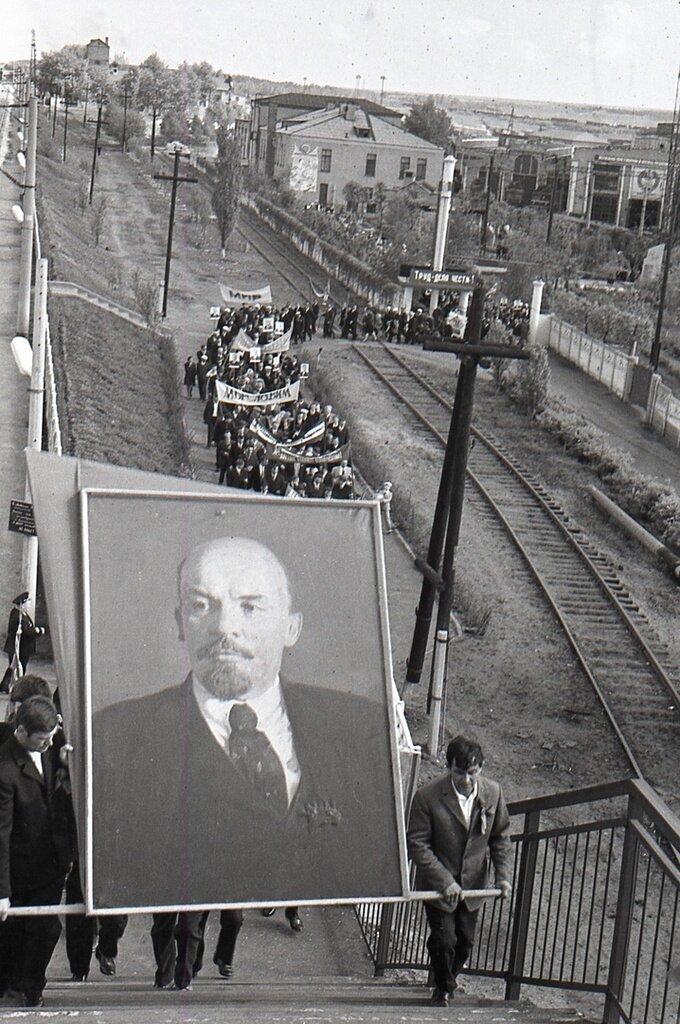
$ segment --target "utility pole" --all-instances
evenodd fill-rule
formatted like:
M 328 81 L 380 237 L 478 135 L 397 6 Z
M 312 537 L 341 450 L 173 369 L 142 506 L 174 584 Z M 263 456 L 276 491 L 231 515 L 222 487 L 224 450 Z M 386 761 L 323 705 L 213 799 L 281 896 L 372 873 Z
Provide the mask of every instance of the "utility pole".
M 494 154 L 491 153 L 488 171 L 485 204 L 480 230 L 480 247 L 482 255 L 486 252 L 486 238 L 491 196 L 491 182 L 494 166 Z
M 423 579 L 411 649 L 407 666 L 406 683 L 419 683 L 422 673 L 436 594 L 440 594 L 437 615 L 437 632 L 427 709 L 432 711 L 429 752 L 436 755 L 445 704 L 445 681 L 450 617 L 453 597 L 455 556 L 458 544 L 462 514 L 472 408 L 477 364 L 480 357 L 529 359 L 529 353 L 518 346 L 486 344 L 480 340 L 484 309 L 484 293 L 482 284 L 477 283 L 472 294 L 464 340 L 457 342 L 436 338 L 424 340 L 425 350 L 451 352 L 459 356 L 461 363 L 444 458 L 426 563 L 417 563 L 423 574 Z
M 97 160 L 102 120 L 102 111 L 103 101 L 100 100 L 98 108 L 95 137 L 94 143 L 89 194 L 89 204 L 92 204 L 94 189 L 95 177 Z
M 64 126 L 63 135 L 63 143 L 62 162 L 66 162 L 67 156 L 67 141 L 68 119 L 69 101 L 68 94 L 65 94 Z
M 44 258 L 36 261 L 36 281 L 35 285 L 32 352 L 32 368 L 29 393 L 29 415 L 27 449 L 42 451 L 45 364 L 46 352 L 48 269 L 48 260 Z M 29 607 L 34 612 L 36 595 L 38 558 L 38 537 L 28 535 L 24 540 L 22 563 L 22 578 L 23 588 L 29 592 Z M 28 503 L 32 500 L 29 484 L 27 479 L 25 491 L 25 498 Z
M 156 122 L 158 113 L 158 109 L 154 101 L 152 113 L 152 128 L 150 144 L 150 159 L 152 163 L 155 155 Z
M 54 100 L 54 107 L 52 125 L 52 138 L 56 137 L 55 136 L 56 130 L 57 112 L 58 100 L 58 95 L 59 94 L 55 93 Z
M 553 180 L 550 199 L 549 212 L 546 239 L 546 243 L 550 243 L 552 230 L 554 213 L 556 202 L 558 178 L 557 170 L 558 162 L 558 158 L 555 154 L 553 157 Z
M 384 95 L 384 89 L 386 76 L 381 74 L 380 78 L 381 82 L 380 101 L 381 105 L 383 103 Z
M 650 352 L 649 362 L 653 372 L 657 372 L 660 357 L 662 329 L 668 282 L 673 250 L 677 237 L 678 224 L 680 213 L 680 71 L 677 80 L 671 138 L 669 145 L 664 198 L 663 218 L 666 225 L 664 253 L 654 337 Z
M 84 105 L 83 124 L 87 124 L 87 114 L 89 95 L 89 82 L 86 82 L 85 101 Z
M 172 176 L 156 174 L 154 178 L 158 180 L 172 180 L 172 186 L 165 267 L 163 298 L 161 315 L 164 319 L 167 314 L 171 260 L 177 188 L 179 183 L 197 183 L 199 179 L 191 177 L 179 177 L 179 170 L 180 150 L 175 148 L 173 171 Z
M 126 143 L 126 130 L 127 114 L 128 92 L 128 87 L 126 82 L 124 88 L 124 117 L 123 121 L 122 134 L 121 150 L 124 154 Z
M 19 284 L 19 297 L 17 323 L 17 335 L 28 337 L 30 314 L 31 281 L 33 264 L 33 241 L 35 218 L 35 204 L 38 102 L 36 96 L 32 95 L 29 100 L 28 109 L 26 164 L 24 178 L 24 196 L 23 203 L 24 219 L 22 227 Z

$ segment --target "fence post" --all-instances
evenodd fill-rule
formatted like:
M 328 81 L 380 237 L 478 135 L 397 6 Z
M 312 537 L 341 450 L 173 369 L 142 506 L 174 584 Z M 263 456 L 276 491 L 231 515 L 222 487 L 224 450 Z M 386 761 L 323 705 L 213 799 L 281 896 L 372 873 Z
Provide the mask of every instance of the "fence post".
M 395 905 L 394 903 L 383 903 L 381 909 L 378 930 L 378 939 L 376 949 L 374 968 L 374 977 L 382 977 L 385 971 L 385 967 L 387 963 Z
M 642 806 L 634 791 L 628 796 L 627 823 L 622 854 L 616 910 L 603 1017 L 603 1024 L 619 1024 L 620 1016 L 619 1004 L 622 997 L 625 984 L 625 971 L 631 927 L 635 903 L 635 889 L 638 847 L 637 838 L 630 825 L 631 821 L 642 816 Z
M 520 863 L 513 917 L 508 969 L 506 980 L 505 999 L 515 1001 L 520 998 L 521 988 L 520 979 L 523 975 L 529 923 L 534 885 L 538 847 L 537 841 L 524 838 L 521 845 Z M 540 825 L 540 811 L 532 811 L 525 815 L 523 836 L 537 832 Z

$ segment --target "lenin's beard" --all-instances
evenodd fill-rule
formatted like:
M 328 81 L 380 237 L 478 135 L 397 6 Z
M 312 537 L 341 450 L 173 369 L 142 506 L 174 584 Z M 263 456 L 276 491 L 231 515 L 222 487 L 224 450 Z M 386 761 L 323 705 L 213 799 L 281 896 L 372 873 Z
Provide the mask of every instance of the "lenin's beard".
M 195 656 L 196 664 L 193 670 L 200 682 L 212 695 L 221 700 L 237 700 L 243 698 L 250 691 L 252 683 L 252 655 L 240 646 L 218 641 L 198 650 Z M 233 652 L 234 656 L 229 658 L 219 657 L 228 652 Z

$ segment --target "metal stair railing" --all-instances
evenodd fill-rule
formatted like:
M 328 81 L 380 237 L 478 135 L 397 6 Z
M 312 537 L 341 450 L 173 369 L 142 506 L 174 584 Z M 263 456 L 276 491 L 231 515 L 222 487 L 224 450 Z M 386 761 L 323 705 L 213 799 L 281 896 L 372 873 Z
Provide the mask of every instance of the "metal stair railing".
M 511 838 L 514 851 L 513 899 L 486 903 L 480 911 L 476 942 L 465 972 L 504 980 L 506 1000 L 519 999 L 523 984 L 596 993 L 603 997 L 603 1024 L 676 1024 L 680 1010 L 680 874 L 676 857 L 680 849 L 680 822 L 647 784 L 633 779 L 510 804 L 509 811 L 518 826 Z M 393 968 L 428 969 L 427 926 L 422 904 L 409 902 L 403 904 L 361 905 L 354 909 L 378 976 Z M 547 824 L 548 813 L 555 812 L 555 824 Z

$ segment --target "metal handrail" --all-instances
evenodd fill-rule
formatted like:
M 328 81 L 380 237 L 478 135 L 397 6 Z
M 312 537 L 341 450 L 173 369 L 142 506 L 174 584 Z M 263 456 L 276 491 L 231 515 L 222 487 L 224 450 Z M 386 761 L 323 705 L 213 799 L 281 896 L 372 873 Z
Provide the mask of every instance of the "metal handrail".
M 512 899 L 483 906 L 476 941 L 466 972 L 505 980 L 506 999 L 518 1000 L 523 984 L 583 991 L 604 997 L 603 1024 L 671 1024 L 680 1012 L 680 979 L 673 970 L 680 941 L 680 870 L 674 856 L 680 847 L 680 821 L 647 783 L 629 779 L 510 803 L 507 808 L 513 818 L 523 817 L 523 827 L 511 836 L 514 860 Z M 388 905 L 355 908 L 377 975 L 391 968 L 428 968 L 426 941 L 427 929 L 423 907 Z M 541 828 L 541 813 L 625 799 L 626 812 L 587 821 L 582 814 L 570 822 Z

